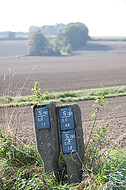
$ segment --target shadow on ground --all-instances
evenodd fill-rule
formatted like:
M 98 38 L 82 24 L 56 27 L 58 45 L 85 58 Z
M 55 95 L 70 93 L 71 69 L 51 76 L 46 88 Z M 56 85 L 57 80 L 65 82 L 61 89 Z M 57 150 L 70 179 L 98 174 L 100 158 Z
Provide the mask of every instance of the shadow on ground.
M 112 47 L 108 45 L 95 43 L 93 44 L 88 43 L 83 50 L 88 51 L 109 51 L 114 49 Z

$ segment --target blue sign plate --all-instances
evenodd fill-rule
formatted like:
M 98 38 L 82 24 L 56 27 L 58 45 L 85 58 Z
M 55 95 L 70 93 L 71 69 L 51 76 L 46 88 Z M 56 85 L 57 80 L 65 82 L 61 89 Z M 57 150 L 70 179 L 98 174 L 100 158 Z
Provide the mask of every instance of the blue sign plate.
M 74 128 L 74 121 L 73 112 L 73 108 L 72 107 L 68 107 L 66 108 L 62 108 L 59 110 L 60 114 L 60 120 L 61 130 L 75 129 Z
M 62 131 L 62 141 L 63 153 L 69 153 L 76 152 L 77 151 L 76 138 L 75 134 L 75 130 L 70 130 L 66 131 Z
M 35 116 L 37 129 L 43 129 L 50 128 L 49 115 L 48 108 L 46 105 L 45 107 L 41 107 L 35 108 Z

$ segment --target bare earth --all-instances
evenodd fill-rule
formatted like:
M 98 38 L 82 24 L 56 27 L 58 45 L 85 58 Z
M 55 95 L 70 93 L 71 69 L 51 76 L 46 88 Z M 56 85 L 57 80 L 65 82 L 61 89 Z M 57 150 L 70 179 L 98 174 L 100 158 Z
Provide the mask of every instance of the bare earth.
M 66 91 L 93 88 L 122 85 L 126 85 L 126 42 L 90 42 L 84 51 L 76 52 L 76 55 L 71 56 L 53 57 L 36 57 L 20 56 L 27 53 L 26 47 L 25 45 L 26 41 L 17 42 L 11 41 L 7 43 L 0 42 L 0 96 L 5 95 L 10 95 L 14 96 L 19 95 L 27 95 L 31 94 L 31 89 L 34 85 L 34 81 L 38 81 L 40 86 L 43 90 L 43 92 L 47 90 L 50 92 L 57 91 Z M 107 134 L 109 139 L 111 143 L 115 143 L 126 149 L 126 97 L 122 97 L 120 98 L 116 98 L 108 99 L 109 102 L 105 109 L 105 111 L 99 115 L 97 122 L 103 122 L 106 126 L 108 130 Z M 7 128 L 8 124 L 12 130 L 21 138 L 23 138 L 23 141 L 27 143 L 31 140 L 35 143 L 34 129 L 34 125 L 32 111 L 31 107 L 21 107 L 19 108 L 14 108 L 0 109 L 0 127 Z M 92 104 L 95 102 L 90 101 L 75 102 L 78 103 L 81 109 L 84 135 L 84 138 L 86 141 L 92 126 L 92 122 L 90 118 L 90 114 L 93 113 Z

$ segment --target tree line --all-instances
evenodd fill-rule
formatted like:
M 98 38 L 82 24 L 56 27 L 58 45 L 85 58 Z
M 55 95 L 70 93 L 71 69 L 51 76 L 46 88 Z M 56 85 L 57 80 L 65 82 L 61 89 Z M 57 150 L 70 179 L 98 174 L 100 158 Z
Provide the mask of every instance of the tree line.
M 49 35 L 53 36 L 51 35 L 55 36 L 58 32 L 64 28 L 65 24 L 61 23 L 57 23 L 59 24 L 51 25 L 45 25 L 40 27 L 34 26 L 30 26 L 29 31 L 29 32 L 36 31 L 41 31 L 41 33 L 43 33 L 45 35 Z
M 17 32 L 8 31 L 4 32 L 0 32 L 0 39 L 1 41 L 8 40 L 27 40 L 28 38 L 29 33 L 27 32 Z

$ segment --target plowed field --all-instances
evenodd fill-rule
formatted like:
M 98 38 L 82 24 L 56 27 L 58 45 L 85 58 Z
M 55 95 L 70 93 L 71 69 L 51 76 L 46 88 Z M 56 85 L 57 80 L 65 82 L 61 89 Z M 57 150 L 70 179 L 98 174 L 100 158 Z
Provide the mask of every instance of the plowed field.
M 109 86 L 126 85 L 126 42 L 89 42 L 87 46 L 84 51 L 76 52 L 73 56 L 51 57 L 37 57 L 21 56 L 27 53 L 26 47 L 25 45 L 26 41 L 13 41 L 6 43 L 0 41 L 0 96 L 5 95 L 10 95 L 14 96 L 19 95 L 27 95 L 31 94 L 31 89 L 34 85 L 34 81 L 38 81 L 40 86 L 43 90 L 43 92 L 47 90 L 50 92 L 57 91 L 63 91 L 78 90 L 83 89 L 105 87 Z M 126 97 L 117 98 L 109 99 L 109 104 L 105 109 L 104 113 L 100 114 L 97 121 L 104 122 L 108 129 L 108 136 L 111 142 L 114 143 L 120 144 L 121 147 L 126 148 Z M 30 107 L 20 108 L 16 108 L 0 109 L 0 125 L 8 128 L 4 124 L 9 123 L 10 128 L 17 133 L 19 137 L 24 139 L 24 142 L 31 140 L 35 141 L 34 132 L 34 126 L 32 113 L 32 109 Z M 92 123 L 90 119 L 90 115 L 93 111 L 91 106 L 93 103 L 93 101 L 84 101 L 80 102 L 77 102 L 80 106 L 82 114 L 83 127 L 84 133 L 84 138 L 86 139 L 91 129 Z

